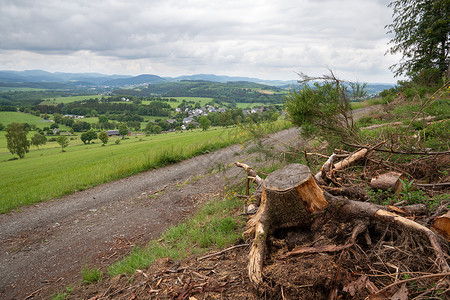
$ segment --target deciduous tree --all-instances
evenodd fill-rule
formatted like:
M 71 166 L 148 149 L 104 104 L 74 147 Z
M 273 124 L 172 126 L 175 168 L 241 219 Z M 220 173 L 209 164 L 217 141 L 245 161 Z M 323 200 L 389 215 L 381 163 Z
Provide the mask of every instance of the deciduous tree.
M 201 116 L 198 120 L 200 128 L 205 131 L 208 130 L 211 124 L 211 121 L 207 118 L 209 117 L 203 116 Z
M 45 145 L 47 141 L 47 138 L 43 135 L 38 132 L 37 131 L 31 139 L 31 144 L 37 147 L 38 150 L 39 148 L 40 145 Z
M 292 89 L 286 97 L 286 109 L 294 124 L 301 127 L 303 136 L 317 135 L 330 141 L 338 139 L 355 140 L 357 135 L 353 120 L 349 99 L 352 95 L 351 89 L 356 93 L 361 94 L 364 85 L 358 84 L 349 84 L 344 81 L 340 80 L 330 70 L 330 75 L 324 75 L 320 77 L 310 77 L 304 74 L 300 74 L 302 84 L 298 90 Z M 315 83 L 313 87 L 307 83 L 312 80 L 322 80 Z
M 80 137 L 84 144 L 87 144 L 91 142 L 91 140 L 93 140 L 97 139 L 97 133 L 92 130 L 89 130 L 81 135 L 81 137 Z
M 6 127 L 6 131 L 7 147 L 11 154 L 17 154 L 21 160 L 25 155 L 25 154 L 29 152 L 30 142 L 27 138 L 28 129 L 27 131 L 24 127 L 24 124 L 18 123 L 13 122 Z
M 125 135 L 128 135 L 128 128 L 126 124 L 125 123 L 121 123 L 119 126 L 119 135 L 121 135 L 123 140 L 125 137 Z
M 62 150 L 62 152 L 65 152 L 64 148 L 68 146 L 69 144 L 69 139 L 65 136 L 59 136 L 56 140 L 57 143 L 61 146 Z
M 102 131 L 98 136 L 98 138 L 102 141 L 103 145 L 107 144 L 109 139 L 109 138 L 108 134 L 104 131 Z

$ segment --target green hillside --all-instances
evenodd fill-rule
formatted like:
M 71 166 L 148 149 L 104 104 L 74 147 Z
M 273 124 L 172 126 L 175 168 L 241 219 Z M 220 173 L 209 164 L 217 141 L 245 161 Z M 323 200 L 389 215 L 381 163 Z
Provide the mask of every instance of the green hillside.
M 117 90 L 113 93 L 118 94 L 146 97 L 157 95 L 164 97 L 201 97 L 218 99 L 223 102 L 260 103 L 282 103 L 285 91 L 276 87 L 249 82 L 232 82 L 224 83 L 205 81 L 181 81 L 179 82 L 172 82 L 157 84 L 153 84 L 137 89 L 123 89 Z

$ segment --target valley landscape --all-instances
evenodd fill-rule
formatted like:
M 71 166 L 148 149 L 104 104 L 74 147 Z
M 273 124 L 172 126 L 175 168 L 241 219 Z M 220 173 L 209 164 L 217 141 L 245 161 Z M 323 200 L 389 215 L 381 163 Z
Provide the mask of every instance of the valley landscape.
M 333 300 L 356 299 L 450 299 L 450 6 L 449 0 L 313 1 L 190 1 L 178 2 L 158 0 L 46 1 L 0 0 L 0 299 L 105 300 L 167 299 L 188 300 L 225 299 L 326 299 Z

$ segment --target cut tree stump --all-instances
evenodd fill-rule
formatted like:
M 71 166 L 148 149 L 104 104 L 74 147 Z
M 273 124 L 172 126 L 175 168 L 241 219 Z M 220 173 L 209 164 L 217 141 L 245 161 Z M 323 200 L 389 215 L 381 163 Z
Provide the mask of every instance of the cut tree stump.
M 303 225 L 308 227 L 311 223 L 311 213 L 320 211 L 328 205 L 322 191 L 318 186 L 307 166 L 298 164 L 292 164 L 282 169 L 274 172 L 269 175 L 264 182 L 261 200 L 261 204 L 256 214 L 247 222 L 248 231 L 245 233 L 254 239 L 250 252 L 250 259 L 248 267 L 249 276 L 252 281 L 257 284 L 262 283 L 262 270 L 266 247 L 266 240 L 269 235 L 279 228 L 289 227 Z

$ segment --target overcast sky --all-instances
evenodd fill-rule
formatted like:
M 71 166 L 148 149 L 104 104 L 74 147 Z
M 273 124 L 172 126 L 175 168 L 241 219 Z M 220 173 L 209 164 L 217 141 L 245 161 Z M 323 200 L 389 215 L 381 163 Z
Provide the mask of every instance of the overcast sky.
M 0 69 L 7 70 L 41 69 L 52 72 L 97 72 L 107 74 L 124 74 L 128 75 L 151 74 L 170 77 L 203 73 L 285 80 L 298 79 L 296 72 L 303 72 L 312 76 L 323 75 L 329 67 L 342 79 L 375 82 L 395 83 L 397 79 L 387 68 L 398 60 L 399 56 L 385 55 L 390 37 L 386 33 L 385 25 L 391 23 L 392 10 L 387 7 L 390 0 L 251 0 L 186 0 L 182 1 L 162 0 L 45 0 L 0 0 Z

